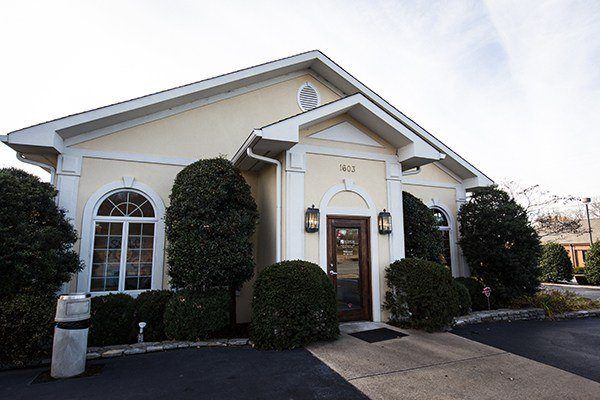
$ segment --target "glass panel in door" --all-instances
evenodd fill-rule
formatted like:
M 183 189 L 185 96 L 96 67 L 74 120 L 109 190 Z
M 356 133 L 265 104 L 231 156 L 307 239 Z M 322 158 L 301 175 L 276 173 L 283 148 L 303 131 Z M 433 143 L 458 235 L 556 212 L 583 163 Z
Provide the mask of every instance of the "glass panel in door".
M 335 228 L 335 240 L 336 246 L 335 253 L 337 270 L 336 281 L 338 311 L 343 312 L 360 310 L 362 307 L 362 288 L 360 276 L 360 232 L 359 228 Z

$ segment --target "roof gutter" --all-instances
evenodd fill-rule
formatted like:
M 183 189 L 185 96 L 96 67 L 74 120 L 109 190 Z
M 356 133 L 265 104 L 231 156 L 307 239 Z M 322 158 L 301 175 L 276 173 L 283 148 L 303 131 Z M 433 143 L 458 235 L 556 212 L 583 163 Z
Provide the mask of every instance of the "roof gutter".
M 246 151 L 247 155 L 251 158 L 268 163 L 276 165 L 276 237 L 276 262 L 280 262 L 282 258 L 282 187 L 282 168 L 281 164 L 278 160 L 259 155 L 254 153 L 252 148 L 248 147 Z
M 56 167 L 55 169 L 55 167 L 48 163 L 44 163 L 28 159 L 20 152 L 16 152 L 16 157 L 19 161 L 46 169 L 50 170 L 50 185 L 55 186 Z

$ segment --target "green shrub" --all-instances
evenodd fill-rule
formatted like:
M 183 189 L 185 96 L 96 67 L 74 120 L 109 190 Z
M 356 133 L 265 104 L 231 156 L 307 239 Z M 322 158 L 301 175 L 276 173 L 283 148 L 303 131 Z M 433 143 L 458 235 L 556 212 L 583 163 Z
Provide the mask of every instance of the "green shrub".
M 133 343 L 135 340 L 137 330 L 134 324 L 135 301 L 131 296 L 122 293 L 92 297 L 91 302 L 91 317 L 88 341 L 88 346 L 102 346 Z
M 171 299 L 173 292 L 169 290 L 153 290 L 142 292 L 135 300 L 135 326 L 137 327 L 139 322 L 146 322 L 147 325 L 144 329 L 144 340 L 150 342 L 161 341 L 166 340 L 164 324 L 164 316 L 167 303 Z
M 541 291 L 532 296 L 525 296 L 516 300 L 512 303 L 512 307 L 517 308 L 529 308 L 531 307 L 544 309 L 546 313 L 549 317 L 569 311 L 596 309 L 600 308 L 600 301 L 596 301 L 576 295 L 574 292 L 566 291 L 547 290 L 549 291 Z
M 458 312 L 457 316 L 463 315 L 467 315 L 471 310 L 471 299 L 469 291 L 466 286 L 461 283 L 455 279 L 453 281 L 453 287 L 456 294 L 459 306 Z
M 469 292 L 471 301 L 471 307 L 473 311 L 479 311 L 488 309 L 488 304 L 487 299 L 483 293 L 484 285 L 480 281 L 473 277 L 458 277 L 454 279 L 466 287 Z M 492 298 L 489 299 L 492 300 Z
M 586 268 L 585 273 L 586 277 L 590 284 L 595 285 L 600 285 L 600 241 L 597 241 L 591 245 L 589 250 L 586 255 L 585 260 Z
M 403 212 L 404 224 L 405 250 L 407 258 L 419 258 L 431 261 L 437 262 L 441 261 L 440 257 L 443 251 L 443 236 L 439 230 L 432 210 L 425 205 L 421 200 L 407 192 L 403 192 Z
M 252 277 L 254 266 L 251 238 L 254 232 L 258 216 L 257 207 L 251 195 L 250 188 L 241 174 L 229 161 L 221 158 L 198 161 L 188 166 L 177 174 L 170 196 L 170 205 L 167 210 L 165 219 L 167 239 L 167 251 L 171 283 L 174 288 L 202 291 L 217 287 L 226 287 L 239 289 L 243 283 Z
M 418 259 L 405 258 L 391 264 L 386 270 L 386 279 L 389 290 L 386 294 L 386 306 L 390 311 L 390 323 L 430 331 L 440 330 L 450 325 L 453 319 L 458 313 L 459 307 L 457 295 L 454 289 L 452 276 L 448 268 L 434 262 Z
M 71 274 L 80 270 L 81 266 L 78 255 L 71 249 L 77 238 L 74 229 L 65 216 L 64 211 L 58 208 L 55 202 L 56 191 L 50 184 L 41 182 L 37 177 L 16 168 L 0 169 L 0 300 L 25 292 L 38 293 L 43 296 L 54 294 L 63 282 L 69 281 Z
M 22 366 L 35 363 L 50 355 L 53 335 L 53 323 L 55 314 L 56 298 L 52 296 L 42 296 L 38 294 L 24 293 L 7 298 L 3 298 L 0 302 L 0 366 Z
M 339 325 L 337 315 L 336 295 L 331 281 L 319 266 L 306 261 L 295 260 L 281 262 L 267 267 L 260 272 L 254 285 L 254 291 L 252 305 L 252 320 L 250 328 L 250 335 L 256 347 L 264 349 L 290 349 L 300 347 L 319 340 L 335 340 L 339 334 Z
M 542 246 L 542 253 L 539 264 L 541 281 L 546 282 L 551 282 L 570 281 L 573 277 L 573 266 L 567 252 L 566 251 L 563 246 L 557 243 L 547 243 Z
M 585 267 L 574 267 L 573 270 L 573 275 L 585 275 Z
M 165 332 L 168 339 L 175 340 L 186 340 L 193 341 L 205 339 L 224 330 L 229 325 L 230 319 L 229 313 L 231 301 L 231 297 L 228 291 L 215 289 L 203 292 L 181 291 L 175 293 L 167 304 L 164 316 Z
M 532 295 L 539 288 L 538 262 L 541 251 L 540 241 L 538 235 L 530 223 L 525 209 L 519 205 L 504 191 L 494 186 L 478 189 L 460 209 L 459 213 L 460 229 L 460 246 L 473 275 L 479 278 L 485 285 L 490 287 L 495 300 L 501 306 L 509 304 L 511 300 L 524 295 Z

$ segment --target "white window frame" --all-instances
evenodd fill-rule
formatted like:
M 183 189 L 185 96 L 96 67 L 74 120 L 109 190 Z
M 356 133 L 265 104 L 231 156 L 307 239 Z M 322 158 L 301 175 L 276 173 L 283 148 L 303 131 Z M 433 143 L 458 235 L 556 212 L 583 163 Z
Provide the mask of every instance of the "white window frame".
M 449 209 L 445 206 L 436 201 L 435 204 L 430 205 L 429 208 L 433 210 L 437 210 L 443 213 L 449 225 L 441 227 L 437 226 L 440 231 L 449 231 L 448 238 L 449 236 L 450 255 L 451 269 L 453 277 L 457 277 L 460 276 L 460 269 L 458 263 L 459 263 L 457 251 L 458 251 L 457 245 L 457 241 L 455 236 L 456 232 L 454 228 L 455 224 L 455 221 L 452 214 Z
M 94 296 L 104 295 L 112 293 L 126 293 L 134 297 L 147 290 L 163 289 L 164 252 L 165 236 L 164 220 L 165 206 L 160 196 L 148 186 L 131 178 L 124 177 L 122 181 L 110 183 L 97 190 L 87 201 L 83 214 L 80 251 L 80 257 L 84 264 L 83 270 L 79 272 L 77 282 L 77 291 L 90 293 Z M 91 292 L 91 281 L 93 249 L 95 233 L 95 222 L 123 222 L 123 238 L 121 248 L 121 255 L 119 277 L 119 291 L 99 291 Z M 124 282 L 126 251 L 123 251 L 123 246 L 127 246 L 128 222 L 154 223 L 154 238 L 151 285 L 150 289 L 134 290 L 124 290 Z M 124 190 L 136 192 L 146 197 L 154 208 L 155 217 L 124 217 L 98 216 L 97 212 L 100 205 L 106 198 L 115 193 Z

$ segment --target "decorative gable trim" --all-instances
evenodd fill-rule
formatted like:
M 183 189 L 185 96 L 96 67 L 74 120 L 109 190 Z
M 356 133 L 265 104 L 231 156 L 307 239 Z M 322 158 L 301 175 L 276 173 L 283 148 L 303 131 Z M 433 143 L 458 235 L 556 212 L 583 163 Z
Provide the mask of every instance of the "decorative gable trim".
M 346 121 L 343 122 L 330 127 L 309 136 L 311 138 L 356 144 L 375 147 L 383 147 L 381 144 L 359 129 L 352 124 Z

